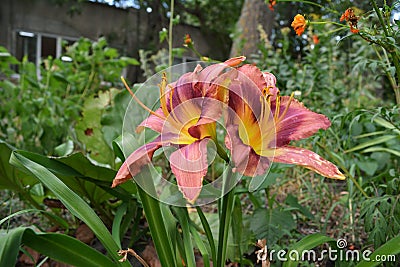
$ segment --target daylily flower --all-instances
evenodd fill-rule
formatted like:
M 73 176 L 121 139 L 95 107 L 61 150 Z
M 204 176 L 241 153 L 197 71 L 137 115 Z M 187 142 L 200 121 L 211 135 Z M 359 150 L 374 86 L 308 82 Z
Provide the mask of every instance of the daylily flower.
M 216 121 L 222 113 L 219 104 L 227 101 L 228 90 L 218 90 L 224 83 L 229 84 L 229 80 L 220 80 L 221 72 L 225 69 L 239 64 L 246 58 L 238 57 L 219 64 L 212 65 L 204 69 L 199 64 L 194 71 L 184 74 L 174 83 L 167 85 L 166 75 L 164 74 L 160 86 L 160 108 L 155 111 L 150 110 L 132 93 L 127 85 L 126 86 L 136 101 L 144 108 L 150 112 L 150 116 L 138 126 L 137 131 L 141 131 L 145 126 L 161 134 L 155 140 L 144 145 L 132 153 L 121 166 L 113 182 L 112 188 L 130 179 L 139 173 L 144 165 L 149 164 L 155 151 L 163 146 L 173 146 L 178 148 L 169 157 L 171 169 L 175 176 L 180 190 L 188 201 L 192 203 L 196 200 L 201 191 L 203 178 L 206 174 L 208 166 L 207 159 L 207 145 L 210 140 L 216 140 Z M 207 106 L 209 110 L 202 107 Z
M 315 35 L 312 36 L 313 42 L 315 45 L 319 43 L 319 39 L 318 35 L 313 34 Z
M 235 165 L 234 171 L 249 176 L 256 176 L 265 173 L 271 161 L 276 162 L 299 165 L 312 170 L 328 178 L 341 179 L 345 178 L 335 165 L 309 150 L 288 145 L 292 141 L 307 138 L 320 129 L 327 129 L 330 125 L 330 121 L 324 115 L 315 113 L 306 108 L 302 103 L 290 96 L 280 96 L 279 90 L 276 86 L 276 77 L 268 72 L 261 72 L 257 67 L 250 65 L 243 65 L 237 69 L 241 75 L 230 85 L 229 104 L 230 110 L 226 121 L 227 135 L 225 141 L 227 147 L 231 152 L 231 157 Z
M 193 42 L 191 36 L 189 34 L 185 34 L 184 41 L 184 45 L 187 46 L 192 46 L 193 44 Z
M 297 14 L 294 18 L 293 23 L 292 21 L 291 25 L 294 29 L 295 30 L 297 35 L 300 36 L 302 35 L 305 30 L 306 26 L 307 26 L 307 22 L 304 17 L 303 15 Z
M 341 15 L 340 20 L 341 21 L 345 21 L 349 22 L 350 30 L 353 33 L 357 33 L 360 31 L 356 28 L 359 26 L 357 26 L 359 18 L 359 17 L 355 15 L 354 10 L 351 8 L 349 8 Z
M 268 6 L 271 11 L 274 11 L 274 6 L 276 5 L 276 1 L 274 0 L 269 0 L 269 2 Z

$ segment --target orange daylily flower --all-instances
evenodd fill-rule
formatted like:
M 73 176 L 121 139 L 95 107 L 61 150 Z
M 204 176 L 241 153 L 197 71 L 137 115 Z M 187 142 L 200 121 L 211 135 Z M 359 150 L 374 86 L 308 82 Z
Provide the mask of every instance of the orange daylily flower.
M 313 34 L 315 35 L 312 36 L 313 42 L 315 45 L 319 43 L 319 39 L 318 35 Z
M 297 14 L 294 18 L 294 19 L 291 25 L 294 29 L 295 30 L 297 35 L 300 36 L 304 32 L 307 25 L 307 21 L 305 19 L 303 15 Z
M 341 15 L 340 20 L 341 21 L 345 21 L 349 22 L 350 30 L 353 33 L 358 33 L 359 31 L 359 29 L 357 29 L 357 25 L 358 23 L 359 17 L 355 15 L 354 10 L 351 8 L 349 8 Z
M 209 66 L 203 69 L 199 64 L 194 71 L 183 74 L 176 82 L 168 84 L 165 72 L 159 85 L 160 93 L 160 106 L 155 112 L 143 104 L 130 89 L 124 81 L 126 87 L 136 102 L 150 114 L 137 128 L 138 133 L 146 127 L 159 133 L 158 137 L 135 150 L 123 163 L 113 180 L 112 188 L 129 180 L 138 174 L 144 166 L 150 163 L 156 150 L 162 147 L 177 147 L 176 151 L 172 152 L 169 159 L 171 170 L 176 177 L 178 188 L 189 203 L 194 203 L 201 191 L 203 179 L 207 172 L 208 165 L 207 156 L 207 144 L 212 140 L 216 140 L 216 120 L 221 116 L 222 110 L 220 103 L 227 98 L 227 90 L 222 90 L 220 77 L 224 78 L 225 83 L 229 84 L 229 78 L 221 75 L 225 69 L 239 65 L 246 59 L 242 56 L 230 59 L 222 63 Z
M 184 45 L 189 46 L 189 45 L 193 45 L 193 42 L 191 36 L 188 34 L 186 34 L 184 38 Z
M 276 1 L 274 0 L 269 0 L 269 5 L 268 6 L 271 11 L 274 11 L 274 6 L 276 5 Z
M 330 127 L 331 123 L 327 117 L 309 110 L 300 102 L 294 98 L 294 93 L 290 96 L 281 96 L 279 90 L 276 86 L 276 79 L 273 74 L 263 71 L 252 65 L 246 64 L 237 68 L 237 78 L 233 79 L 229 87 L 228 109 L 226 119 L 226 126 L 227 134 L 225 138 L 225 144 L 231 153 L 231 158 L 234 165 L 233 171 L 251 177 L 264 174 L 272 162 L 299 165 L 329 178 L 342 180 L 346 178 L 334 164 L 323 158 L 314 152 L 304 148 L 292 146 L 289 142 L 308 138 L 321 129 L 325 130 Z

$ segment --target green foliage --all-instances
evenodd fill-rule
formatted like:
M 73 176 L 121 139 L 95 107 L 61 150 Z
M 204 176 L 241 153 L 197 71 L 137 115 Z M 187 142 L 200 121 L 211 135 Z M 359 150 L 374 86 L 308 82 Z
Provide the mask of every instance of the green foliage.
M 0 232 L 1 237 L 0 242 L 0 264 L 3 266 L 14 266 L 16 262 L 20 245 L 24 244 L 34 249 L 42 254 L 62 262 L 76 266 L 112 266 L 116 264 L 106 256 L 102 254 L 98 251 L 75 239 L 66 235 L 54 233 L 38 233 L 30 228 L 19 227 L 8 232 L 4 231 Z
M 273 208 L 275 209 L 259 209 L 255 211 L 251 220 L 250 226 L 255 235 L 257 239 L 267 239 L 269 244 L 276 244 L 281 238 L 290 233 L 297 226 L 290 212 L 282 209 Z
M 100 92 L 120 83 L 120 76 L 123 69 L 129 65 L 138 65 L 134 58 L 120 57 L 116 49 L 107 47 L 106 39 L 101 39 L 93 43 L 87 39 L 80 39 L 79 41 L 66 48 L 67 52 L 64 56 L 68 57 L 73 61 L 67 62 L 50 58 L 44 60 L 40 70 L 40 79 L 36 78 L 38 71 L 33 63 L 29 62 L 24 58 L 22 62 L 16 62 L 15 58 L 8 56 L 2 57 L 2 69 L 11 64 L 17 64 L 18 72 L 14 73 L 10 70 L 5 73 L 8 78 L 0 81 L 0 96 L 2 103 L 2 108 L 0 112 L 0 137 L 18 148 L 48 154 L 54 154 L 54 148 L 70 139 L 74 140 L 75 132 L 73 126 L 80 117 L 84 100 L 89 96 L 94 97 Z M 12 76 L 17 78 L 8 79 Z
M 225 266 L 225 258 L 244 266 L 255 264 L 248 259 L 254 252 L 256 239 L 265 239 L 269 248 L 295 249 L 299 252 L 328 242 L 332 247 L 333 238 L 344 236 L 357 245 L 376 249 L 375 254 L 398 254 L 400 223 L 400 161 L 400 129 L 399 106 L 393 106 L 393 78 L 396 74 L 395 58 L 398 54 L 397 38 L 399 33 L 387 25 L 390 35 L 377 26 L 381 18 L 373 12 L 366 12 L 359 26 L 368 24 L 358 39 L 347 33 L 336 31 L 332 25 L 313 25 L 312 31 L 319 35 L 319 44 L 312 44 L 311 39 L 295 39 L 284 29 L 277 33 L 273 44 L 261 44 L 259 54 L 248 57 L 251 62 L 276 75 L 281 94 L 286 96 L 295 91 L 301 95 L 295 96 L 313 110 L 326 114 L 332 121 L 331 128 L 297 144 L 309 148 L 338 165 L 348 178 L 346 183 L 327 182 L 318 176 L 291 166 L 273 165 L 267 177 L 244 178 L 232 192 L 219 201 L 216 213 L 213 207 L 204 212 L 198 207 L 196 213 L 184 208 L 169 207 L 152 198 L 133 183 L 126 183 L 116 188 L 110 188 L 116 169 L 123 160 L 121 133 L 123 119 L 131 96 L 112 87 L 120 86 L 119 78 L 124 67 L 139 64 L 135 59 L 122 57 L 102 39 L 93 43 L 83 38 L 65 50 L 71 62 L 48 58 L 42 63 L 39 80 L 36 67 L 25 59 L 19 63 L 4 48 L 0 48 L 0 70 L 5 78 L 0 81 L 1 116 L 0 125 L 0 143 L 0 189 L 11 190 L 33 208 L 9 214 L 1 223 L 28 211 L 42 214 L 54 223 L 67 230 L 65 234 L 38 232 L 22 227 L 0 233 L 0 266 L 14 266 L 19 248 L 23 243 L 50 257 L 70 264 L 86 266 L 129 265 L 120 262 L 116 252 L 129 237 L 129 248 L 150 231 L 162 266 L 196 266 L 194 250 L 198 250 L 204 259 L 204 265 Z M 215 23 L 217 15 L 230 26 L 239 9 L 233 15 L 223 16 L 232 7 L 241 5 L 242 0 L 230 3 L 207 1 L 178 1 L 176 9 L 186 11 L 180 19 L 218 31 L 229 29 L 228 25 Z M 45 197 L 58 198 L 75 217 L 89 226 L 108 251 L 107 257 L 67 235 L 73 226 L 55 210 L 45 210 L 41 203 Z M 150 76 L 149 65 L 156 65 L 158 71 L 168 65 L 165 51 L 161 50 L 154 57 L 142 51 L 142 66 Z M 312 10 L 332 19 L 339 16 L 341 11 L 331 12 L 336 7 L 345 10 L 351 2 L 330 1 L 328 6 L 314 6 Z M 136 179 L 148 180 L 151 175 L 144 170 Z M 385 4 L 381 14 L 386 21 L 390 10 Z M 142 119 L 140 111 L 132 110 L 136 121 Z M 289 259 L 284 266 L 297 266 L 298 262 Z M 324 234 L 304 234 L 303 230 L 319 231 Z M 378 263 L 360 262 L 359 266 L 374 266 Z M 134 150 L 139 143 L 132 141 L 128 150 Z M 143 209 L 149 226 L 142 225 Z M 209 13 L 191 14 L 197 10 L 211 10 Z M 142 5 L 152 5 L 154 1 L 142 1 Z M 160 36 L 166 40 L 168 31 L 163 31 Z M 49 157 L 41 154 L 56 154 L 61 157 Z M 300 3 L 301 10 L 306 8 L 308 3 Z M 215 173 L 220 173 L 221 166 L 216 166 Z M 318 5 L 323 5 L 325 1 L 313 1 Z M 168 2 L 161 10 L 168 10 Z
M 378 247 L 385 243 L 390 239 L 398 235 L 400 228 L 400 205 L 399 201 L 400 189 L 400 177 L 395 177 L 386 184 L 381 184 L 376 188 L 369 187 L 368 189 L 375 191 L 376 196 L 364 201 L 361 207 L 360 217 L 364 219 L 364 225 L 366 232 L 370 233 L 369 236 L 369 241 L 373 243 L 375 247 Z

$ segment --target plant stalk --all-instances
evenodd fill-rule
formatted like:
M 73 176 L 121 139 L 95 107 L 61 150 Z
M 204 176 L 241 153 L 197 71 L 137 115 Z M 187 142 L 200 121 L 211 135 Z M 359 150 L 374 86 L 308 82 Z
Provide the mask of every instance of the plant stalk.
M 222 202 L 220 206 L 221 210 L 219 216 L 219 233 L 217 253 L 217 260 L 216 267 L 225 267 L 226 254 L 228 245 L 227 243 L 229 232 L 232 212 L 234 204 L 234 200 L 235 192 L 234 188 L 228 192 L 224 195 L 220 201 Z M 229 188 L 229 185 L 232 179 L 232 172 L 229 166 L 224 184 L 223 192 L 225 192 L 225 188 Z
M 171 267 L 175 267 L 174 255 L 170 240 L 167 233 L 165 226 L 162 219 L 162 215 L 160 207 L 160 202 L 151 196 L 138 184 L 137 188 L 142 204 L 143 208 L 149 227 L 158 256 L 162 266 Z M 137 175 L 136 179 L 144 180 L 148 180 L 150 178 L 143 174 L 151 175 L 149 171 L 148 172 L 144 172 Z M 154 183 L 152 188 L 155 193 Z

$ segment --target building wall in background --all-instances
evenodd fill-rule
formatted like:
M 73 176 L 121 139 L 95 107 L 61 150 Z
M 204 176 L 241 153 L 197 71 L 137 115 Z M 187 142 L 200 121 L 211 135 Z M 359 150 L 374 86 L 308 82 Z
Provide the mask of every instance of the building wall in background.
M 52 1 L 44 0 L 3 0 L 0 12 L 0 45 L 4 46 L 15 56 L 20 60 L 26 53 L 30 60 L 39 64 L 41 59 L 50 55 L 58 57 L 62 54 L 62 41 L 72 42 L 82 37 L 95 40 L 104 35 L 110 46 L 118 48 L 121 54 L 137 58 L 139 49 L 158 49 L 162 46 L 158 42 L 158 33 L 165 25 L 152 21 L 153 16 L 145 11 L 132 8 L 122 9 L 104 4 L 89 2 L 83 3 L 81 13 L 72 15 L 68 15 L 68 6 L 56 6 Z M 218 53 L 217 45 L 211 36 L 206 36 L 197 28 L 185 25 L 177 25 L 174 29 L 174 47 L 182 47 L 184 34 L 188 33 L 192 35 L 196 45 L 201 54 L 217 59 L 224 59 L 224 55 Z M 137 80 L 138 72 L 137 70 L 130 74 Z M 192 57 L 196 56 L 188 52 L 186 56 Z

